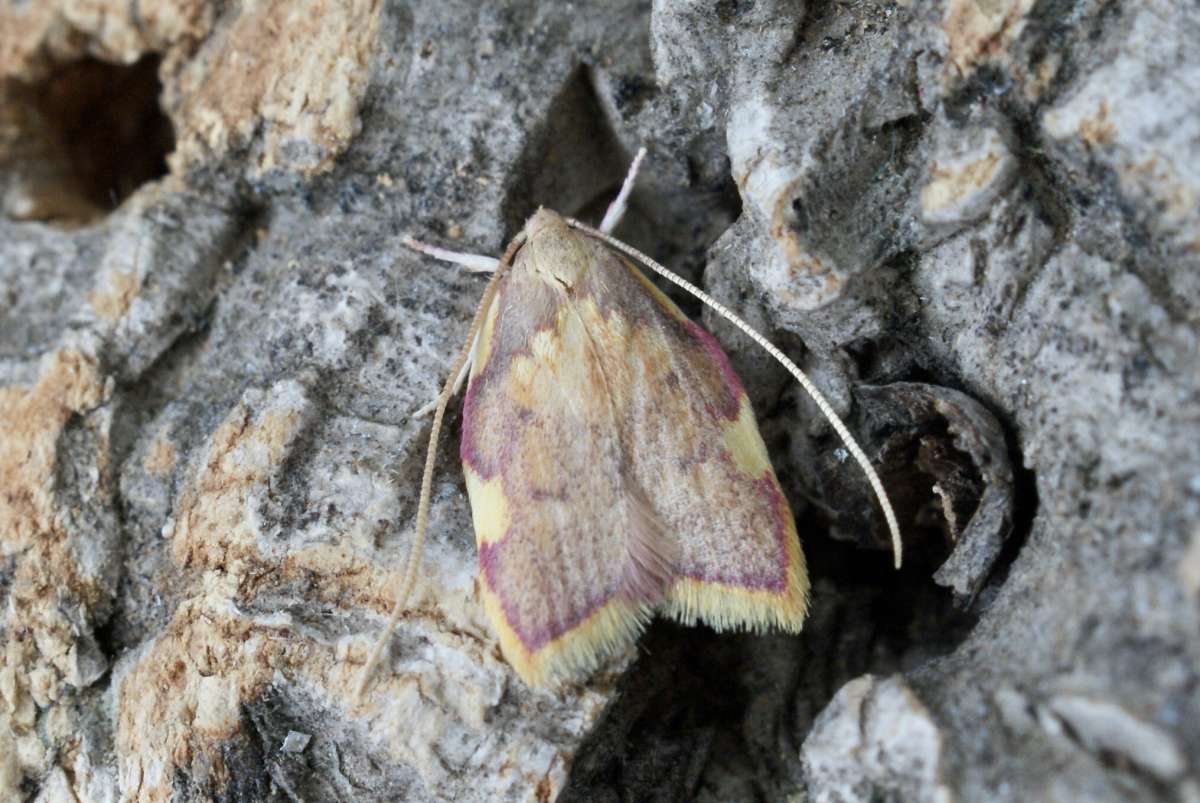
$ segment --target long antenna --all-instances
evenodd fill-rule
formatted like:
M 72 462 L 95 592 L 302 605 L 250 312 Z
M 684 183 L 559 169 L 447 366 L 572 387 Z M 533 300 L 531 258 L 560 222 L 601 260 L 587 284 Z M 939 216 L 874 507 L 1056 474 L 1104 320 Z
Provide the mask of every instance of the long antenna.
M 515 237 L 502 257 L 482 296 L 471 323 L 464 345 L 448 375 L 436 407 L 430 433 L 418 507 L 414 538 L 411 546 L 404 576 L 388 622 L 373 648 L 361 672 L 354 696 L 356 700 L 360 698 L 376 666 L 384 648 L 390 639 L 403 612 L 409 596 L 414 588 L 428 525 L 433 473 L 436 464 L 437 444 L 447 406 L 455 388 L 457 378 L 472 352 L 475 340 L 496 294 L 499 281 L 510 266 L 514 255 L 525 239 L 523 231 Z
M 800 384 L 813 400 L 865 473 L 882 509 L 891 533 L 895 568 L 900 569 L 902 562 L 902 542 L 898 523 L 892 506 L 881 481 L 862 449 L 824 396 L 800 368 L 776 347 L 733 312 L 702 290 L 636 249 L 609 235 L 572 218 L 565 218 L 568 225 L 641 262 L 656 273 L 694 296 L 747 335 L 779 362 Z

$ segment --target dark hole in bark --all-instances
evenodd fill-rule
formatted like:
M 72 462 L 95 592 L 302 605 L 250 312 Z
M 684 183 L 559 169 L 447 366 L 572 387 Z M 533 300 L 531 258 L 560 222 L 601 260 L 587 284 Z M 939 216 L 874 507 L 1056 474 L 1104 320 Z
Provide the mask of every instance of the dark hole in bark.
M 2 199 L 5 214 L 17 219 L 50 221 L 64 225 L 87 224 L 105 216 L 143 184 L 167 173 L 166 157 L 174 147 L 174 128 L 159 106 L 158 57 L 148 55 L 132 65 L 115 65 L 90 58 L 60 67 L 37 84 L 13 84 L 2 92 L 13 134 L 0 148 L 0 162 L 8 162 L 14 176 Z
M 566 215 L 576 215 L 589 208 L 589 203 L 614 185 L 618 186 L 628 166 L 628 158 L 608 123 L 586 67 L 580 66 L 568 78 L 551 104 L 546 119 L 534 133 L 521 156 L 521 168 L 513 173 L 521 178 L 509 187 L 502 213 L 511 234 L 515 234 L 540 205 Z
M 597 225 L 622 185 L 637 148 L 629 149 L 617 137 L 599 93 L 606 90 L 609 103 L 620 106 L 620 96 L 629 83 L 628 76 L 597 89 L 598 79 L 589 67 L 581 65 L 566 78 L 521 156 L 521 168 L 514 173 L 519 178 L 508 187 L 502 211 L 509 232 L 514 235 L 539 206 Z M 693 281 L 699 281 L 708 248 L 720 227 L 702 234 L 693 217 L 698 203 L 712 219 L 731 223 L 741 214 L 741 199 L 725 161 L 718 170 L 701 171 L 699 161 L 691 160 L 684 171 L 692 185 L 685 190 L 686 205 L 654 193 L 651 174 L 669 169 L 660 160 L 669 158 L 651 149 L 630 199 L 627 212 L 614 235 Z M 688 294 L 662 281 L 656 282 L 689 317 L 699 317 L 703 306 Z

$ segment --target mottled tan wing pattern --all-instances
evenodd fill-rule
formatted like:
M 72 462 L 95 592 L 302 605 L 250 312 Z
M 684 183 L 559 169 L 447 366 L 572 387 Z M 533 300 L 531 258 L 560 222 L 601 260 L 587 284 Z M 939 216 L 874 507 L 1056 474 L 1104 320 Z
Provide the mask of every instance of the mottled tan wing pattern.
M 526 227 L 528 237 L 487 316 L 465 403 L 461 449 L 477 536 L 484 601 L 507 658 L 526 680 L 535 684 L 588 671 L 614 651 L 630 645 L 656 610 L 688 623 L 704 621 L 718 628 L 800 628 L 806 609 L 807 580 L 793 519 L 770 465 L 745 393 L 716 341 L 684 315 L 637 270 L 595 242 L 568 229 L 559 216 L 541 210 Z

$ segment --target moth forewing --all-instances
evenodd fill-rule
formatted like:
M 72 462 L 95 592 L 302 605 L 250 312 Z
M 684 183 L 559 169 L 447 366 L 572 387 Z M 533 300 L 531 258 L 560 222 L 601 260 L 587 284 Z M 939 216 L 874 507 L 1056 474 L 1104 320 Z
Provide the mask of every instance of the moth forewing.
M 413 588 L 426 529 L 436 446 L 448 401 L 469 364 L 471 374 L 463 407 L 461 455 L 478 547 L 481 596 L 506 658 L 522 678 L 534 686 L 582 676 L 634 642 L 656 612 L 689 624 L 704 622 L 718 629 L 800 629 L 807 611 L 808 580 L 795 523 L 761 440 L 747 396 L 721 346 L 620 255 L 633 258 L 700 299 L 759 343 L 803 385 L 868 475 L 891 528 L 897 568 L 902 557 L 899 530 L 885 491 L 865 455 L 822 395 L 794 363 L 724 306 L 643 254 L 610 236 L 632 188 L 641 153 L 599 230 L 539 208 L 499 261 L 472 321 L 469 334 L 436 404 L 411 553 L 391 618 L 362 671 L 360 693 Z M 409 243 L 422 252 L 478 270 L 490 269 L 488 259 Z

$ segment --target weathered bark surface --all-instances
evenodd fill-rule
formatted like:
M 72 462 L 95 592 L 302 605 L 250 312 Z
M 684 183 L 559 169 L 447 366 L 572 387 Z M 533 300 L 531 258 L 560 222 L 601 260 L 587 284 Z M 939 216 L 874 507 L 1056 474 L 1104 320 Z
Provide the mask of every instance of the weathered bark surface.
M 33 0 L 0 6 L 0 799 L 29 800 L 423 800 L 1200 801 L 1200 14 L 1191 0 L 1023 0 L 502 3 L 259 2 Z M 364 700 L 352 698 L 354 676 L 386 614 L 410 539 L 428 423 L 410 415 L 436 393 L 483 282 L 403 249 L 402 235 L 495 254 L 538 203 L 587 218 L 601 212 L 639 144 L 652 150 L 621 236 L 706 286 L 798 358 L 846 415 L 882 471 L 906 528 L 907 567 L 895 574 L 865 484 L 811 404 L 735 330 L 707 318 L 747 384 L 802 532 L 815 583 L 812 617 L 802 637 L 729 635 L 656 624 L 637 651 L 586 684 L 549 694 L 524 688 L 500 657 L 473 586 L 475 549 L 450 427 L 436 480 L 430 546 L 414 602 Z

